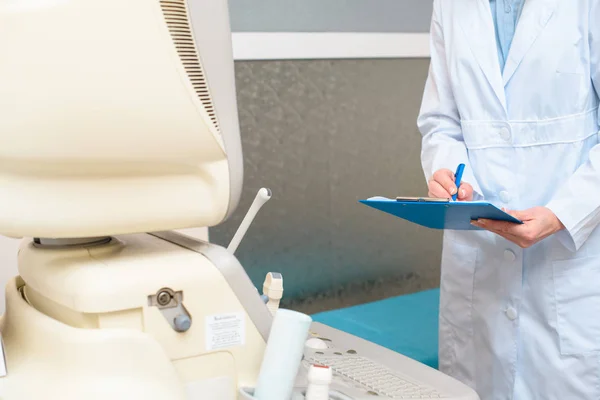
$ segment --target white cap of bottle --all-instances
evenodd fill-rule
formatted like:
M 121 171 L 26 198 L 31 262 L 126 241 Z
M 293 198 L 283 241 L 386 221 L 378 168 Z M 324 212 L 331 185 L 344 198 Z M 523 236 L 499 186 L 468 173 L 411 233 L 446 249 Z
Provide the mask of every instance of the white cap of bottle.
M 308 400 L 329 400 L 329 389 L 332 379 L 332 371 L 329 367 L 320 365 L 311 365 L 308 372 L 308 386 L 305 399 Z

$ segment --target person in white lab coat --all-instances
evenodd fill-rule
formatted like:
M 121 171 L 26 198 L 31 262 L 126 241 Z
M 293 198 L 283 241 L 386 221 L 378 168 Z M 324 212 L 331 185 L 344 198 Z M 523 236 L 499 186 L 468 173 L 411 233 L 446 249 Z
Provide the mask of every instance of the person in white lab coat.
M 573 400 L 600 399 L 600 198 L 599 92 L 600 88 L 600 0 L 525 0 L 508 52 L 501 44 L 508 34 L 505 29 L 500 38 L 499 16 L 490 10 L 500 1 L 508 14 L 515 0 L 435 0 L 431 33 L 431 64 L 417 126 L 423 134 L 422 163 L 429 185 L 430 196 L 447 197 L 459 190 L 459 200 L 484 199 L 504 208 L 525 222 L 521 225 L 481 220 L 476 231 L 445 231 L 442 261 L 440 318 L 440 370 L 475 388 L 482 400 L 514 399 Z M 453 172 L 460 163 L 467 164 L 460 189 L 454 186 Z

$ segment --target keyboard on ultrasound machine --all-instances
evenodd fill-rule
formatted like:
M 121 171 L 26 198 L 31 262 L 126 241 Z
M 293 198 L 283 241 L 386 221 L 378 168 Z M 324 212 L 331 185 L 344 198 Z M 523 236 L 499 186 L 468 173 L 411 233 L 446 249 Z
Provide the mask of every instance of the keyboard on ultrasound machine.
M 330 367 L 334 375 L 330 393 L 330 400 L 436 399 L 457 400 L 479 400 L 477 394 L 470 388 L 438 371 L 390 350 L 319 323 L 313 323 L 311 327 L 311 338 L 307 343 L 302 368 L 296 387 L 307 387 L 306 372 L 310 364 L 318 364 Z

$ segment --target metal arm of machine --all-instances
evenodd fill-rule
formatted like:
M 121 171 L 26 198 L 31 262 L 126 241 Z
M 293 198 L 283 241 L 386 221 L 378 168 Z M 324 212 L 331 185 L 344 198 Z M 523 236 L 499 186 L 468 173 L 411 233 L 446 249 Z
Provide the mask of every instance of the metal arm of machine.
M 272 196 L 270 189 L 262 188 L 258 192 L 251 206 L 231 241 L 228 247 L 228 251 L 229 251 L 233 254 L 237 249 L 240 243 L 244 237 L 251 224 L 262 207 Z

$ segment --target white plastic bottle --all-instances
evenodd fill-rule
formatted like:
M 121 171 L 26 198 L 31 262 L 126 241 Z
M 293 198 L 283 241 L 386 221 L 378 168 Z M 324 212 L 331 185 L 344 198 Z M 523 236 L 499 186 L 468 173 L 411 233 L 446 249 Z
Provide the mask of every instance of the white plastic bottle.
M 307 400 L 329 400 L 329 389 L 332 379 L 332 372 L 330 368 L 326 366 L 316 365 L 311 365 L 308 372 L 308 386 L 305 398 Z
M 301 365 L 304 347 L 312 320 L 310 316 L 294 311 L 280 308 L 275 314 L 261 365 L 254 395 L 257 400 L 287 400 L 291 398 L 297 375 Z

